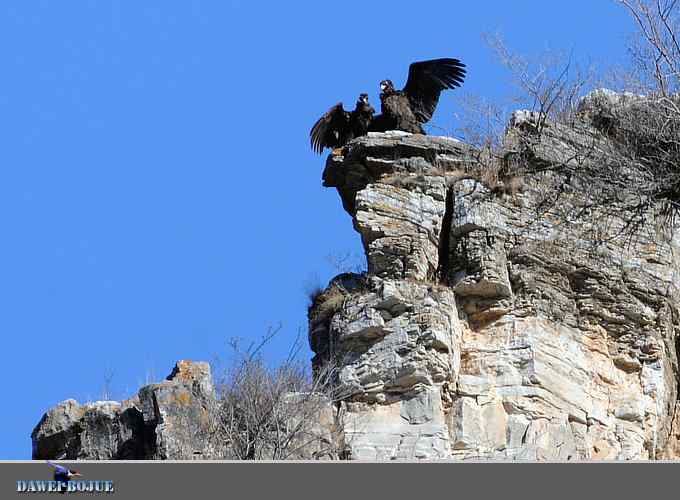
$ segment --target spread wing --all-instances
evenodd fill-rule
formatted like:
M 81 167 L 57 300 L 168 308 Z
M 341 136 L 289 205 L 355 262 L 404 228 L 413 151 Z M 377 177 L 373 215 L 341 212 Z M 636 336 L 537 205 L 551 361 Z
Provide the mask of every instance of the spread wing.
M 344 145 L 346 137 L 350 130 L 350 114 L 344 110 L 341 102 L 332 107 L 315 123 L 310 132 L 310 137 L 312 150 L 320 154 L 326 147 L 334 148 Z
M 438 103 L 439 97 L 442 90 L 455 88 L 460 86 L 466 75 L 465 65 L 457 59 L 443 58 L 413 63 L 410 65 L 408 79 L 403 91 L 407 94 L 413 110 L 419 120 L 424 123 L 430 120 Z

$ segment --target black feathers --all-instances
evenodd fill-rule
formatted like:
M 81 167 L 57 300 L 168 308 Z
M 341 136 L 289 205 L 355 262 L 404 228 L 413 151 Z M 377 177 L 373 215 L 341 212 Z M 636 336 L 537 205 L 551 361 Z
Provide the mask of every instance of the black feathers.
M 461 85 L 466 74 L 465 67 L 458 59 L 445 58 L 412 63 L 409 68 L 408 79 L 403 91 L 408 96 L 412 110 L 416 117 L 422 124 L 430 120 L 438 103 L 439 97 L 442 90 L 455 88 Z
M 314 152 L 321 153 L 325 147 L 329 147 L 334 148 L 343 145 L 347 142 L 347 134 L 349 129 L 350 113 L 344 110 L 342 103 L 339 103 L 329 109 L 315 124 L 310 132 L 311 145 Z
M 311 145 L 314 152 L 321 153 L 325 147 L 335 148 L 343 146 L 352 139 L 366 134 L 373 117 L 374 110 L 369 104 L 367 94 L 361 94 L 353 112 L 346 112 L 341 103 L 336 104 L 317 121 L 310 132 Z
M 310 133 L 312 149 L 320 154 L 325 147 L 337 148 L 343 146 L 352 139 L 373 131 L 401 130 L 407 132 L 425 134 L 422 126 L 431 119 L 443 90 L 458 88 L 462 83 L 466 74 L 465 65 L 457 59 L 443 58 L 412 63 L 409 68 L 408 78 L 405 87 L 401 90 L 396 90 L 390 80 L 381 81 L 381 115 L 373 117 L 374 111 L 370 105 L 366 94 L 361 94 L 354 111 L 348 112 L 344 110 L 341 103 L 336 104 L 316 122 Z

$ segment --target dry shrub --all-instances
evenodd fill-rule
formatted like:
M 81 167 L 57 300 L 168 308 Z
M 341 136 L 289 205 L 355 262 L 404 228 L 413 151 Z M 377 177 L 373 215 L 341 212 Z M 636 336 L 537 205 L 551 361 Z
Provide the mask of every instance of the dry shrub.
M 677 93 L 680 89 L 680 38 L 676 35 L 680 26 L 680 0 L 619 0 L 632 16 L 638 27 L 638 36 L 631 45 L 632 65 L 626 72 L 596 73 L 592 66 L 583 68 L 574 63 L 570 54 L 549 51 L 532 59 L 514 54 L 498 36 L 487 36 L 486 40 L 513 77 L 518 91 L 509 101 L 531 112 L 533 130 L 523 129 L 522 133 L 529 138 L 525 151 L 517 151 L 510 163 L 504 149 L 502 125 L 510 122 L 506 106 L 491 104 L 469 97 L 464 98 L 459 120 L 462 139 L 480 148 L 476 177 L 494 192 L 513 194 L 522 189 L 524 178 L 538 179 L 550 171 L 555 175 L 543 187 L 546 209 L 553 207 L 566 196 L 580 200 L 566 216 L 615 227 L 618 236 L 631 237 L 648 228 L 657 227 L 660 221 L 664 234 L 672 235 L 680 208 L 680 98 Z M 540 144 L 550 126 L 567 127 L 582 138 L 587 138 L 589 122 L 604 136 L 573 146 L 575 155 L 568 161 L 548 165 L 532 160 L 531 149 Z M 613 80 L 615 75 L 621 86 L 619 90 L 641 93 L 645 96 L 627 94 L 617 102 L 606 101 L 602 109 L 586 117 L 579 109 L 583 95 L 597 82 Z
M 332 427 L 335 398 L 333 394 L 335 371 L 330 365 L 312 377 L 308 362 L 300 358 L 301 338 L 299 334 L 285 360 L 275 366 L 267 363 L 262 354 L 263 350 L 281 330 L 281 326 L 270 329 L 260 342 L 243 348 L 238 340 L 231 340 L 232 357 L 218 386 L 218 401 L 214 410 L 215 430 L 212 438 L 224 451 L 225 458 L 241 460 L 279 460 L 308 458 L 336 458 L 340 455 L 337 449 Z

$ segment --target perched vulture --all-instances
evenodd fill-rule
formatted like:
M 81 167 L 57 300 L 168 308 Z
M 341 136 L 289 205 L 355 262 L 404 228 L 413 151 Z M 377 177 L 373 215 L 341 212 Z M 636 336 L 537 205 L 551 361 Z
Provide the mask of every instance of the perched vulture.
M 422 125 L 430 120 L 436 108 L 442 90 L 459 87 L 463 81 L 466 73 L 465 65 L 457 59 L 444 58 L 412 63 L 409 68 L 408 78 L 405 87 L 400 91 L 395 89 L 391 80 L 383 80 L 380 84 L 381 115 L 377 115 L 368 129 L 372 131 L 401 130 L 407 132 L 425 134 Z
M 324 148 L 338 148 L 355 138 L 364 135 L 369 131 L 383 132 L 389 130 L 399 130 L 412 133 L 425 134 L 422 126 L 431 119 L 443 90 L 460 87 L 466 75 L 465 65 L 457 59 L 443 58 L 412 63 L 409 68 L 408 78 L 405 87 L 401 90 L 396 90 L 391 80 L 383 80 L 380 84 L 381 114 L 374 117 L 374 110 L 369 103 L 367 94 L 361 94 L 353 112 L 344 111 L 342 103 L 336 104 L 315 123 L 310 133 L 312 149 L 320 154 Z
M 315 123 L 310 132 L 311 145 L 313 150 L 318 153 L 322 152 L 324 148 L 336 148 L 341 147 L 351 140 L 366 134 L 373 117 L 375 111 L 368 101 L 368 95 L 364 93 L 359 96 L 354 110 L 350 112 L 344 110 L 341 102 L 332 107 Z

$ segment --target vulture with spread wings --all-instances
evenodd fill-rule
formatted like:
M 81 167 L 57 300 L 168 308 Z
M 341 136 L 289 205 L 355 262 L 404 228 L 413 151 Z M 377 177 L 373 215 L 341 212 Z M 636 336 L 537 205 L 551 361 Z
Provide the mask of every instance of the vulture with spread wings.
M 466 74 L 465 66 L 460 60 L 451 58 L 436 59 L 412 63 L 409 68 L 408 78 L 405 87 L 401 90 L 396 90 L 391 80 L 383 80 L 380 84 L 381 115 L 373 117 L 374 110 L 370 105 L 366 94 L 362 93 L 354 111 L 350 112 L 345 111 L 340 102 L 333 107 L 317 121 L 310 133 L 312 149 L 320 154 L 327 147 L 335 148 L 343 146 L 352 139 L 365 134 L 369 131 L 383 132 L 389 130 L 399 130 L 413 133 L 426 134 L 421 126 L 431 119 L 443 90 L 459 87 L 462 83 Z
M 352 139 L 366 134 L 375 112 L 368 100 L 368 95 L 364 93 L 360 95 L 353 112 L 348 112 L 344 110 L 342 103 L 336 104 L 317 121 L 310 131 L 312 149 L 319 154 L 325 148 L 337 148 L 343 146 Z
M 383 80 L 380 84 L 381 115 L 376 116 L 369 130 L 379 131 L 396 130 L 424 134 L 422 126 L 431 119 L 439 100 L 440 94 L 443 90 L 459 87 L 462 83 L 466 75 L 465 65 L 457 59 L 444 58 L 412 63 L 409 68 L 408 78 L 405 87 L 401 90 L 396 90 L 391 80 Z

